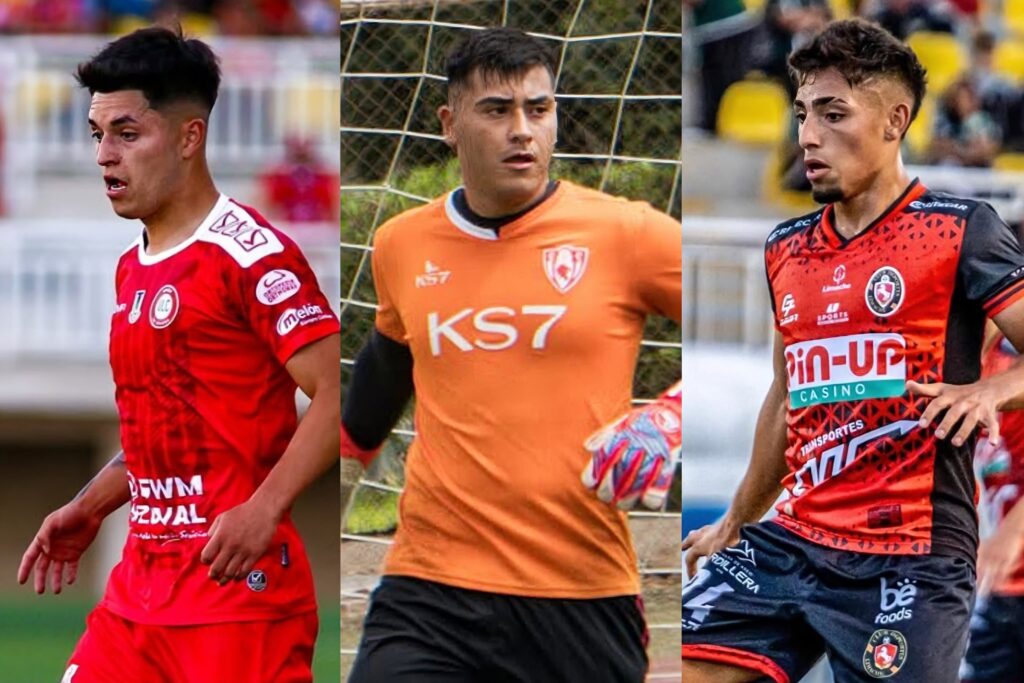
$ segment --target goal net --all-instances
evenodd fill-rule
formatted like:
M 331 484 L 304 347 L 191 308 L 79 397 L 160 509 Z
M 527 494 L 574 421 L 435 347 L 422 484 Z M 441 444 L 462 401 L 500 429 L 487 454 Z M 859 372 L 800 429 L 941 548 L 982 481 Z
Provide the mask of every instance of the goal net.
M 446 54 L 471 31 L 494 25 L 514 26 L 549 42 L 558 52 L 557 93 L 560 136 L 551 175 L 645 202 L 678 218 L 681 206 L 681 4 L 676 0 L 499 0 L 341 1 L 341 261 L 342 383 L 347 386 L 354 358 L 372 328 L 376 300 L 370 270 L 370 246 L 375 229 L 394 214 L 428 201 L 460 184 L 457 163 L 441 137 L 435 109 L 444 101 L 444 62 Z M 403 484 L 404 455 L 412 435 L 411 407 L 354 494 L 342 534 L 342 674 L 346 676 L 357 647 L 363 614 L 396 523 L 397 499 Z M 664 511 L 631 514 L 652 638 L 650 681 L 679 679 L 679 492 L 678 483 Z M 634 382 L 636 401 L 649 400 L 680 377 L 680 331 L 673 322 L 652 318 L 648 323 Z

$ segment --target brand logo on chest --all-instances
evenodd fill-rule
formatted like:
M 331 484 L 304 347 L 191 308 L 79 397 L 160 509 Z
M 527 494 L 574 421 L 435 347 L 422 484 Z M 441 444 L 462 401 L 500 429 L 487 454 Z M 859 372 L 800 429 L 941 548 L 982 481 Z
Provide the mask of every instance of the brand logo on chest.
M 545 273 L 552 286 L 561 294 L 565 294 L 577 284 L 583 276 L 587 266 L 589 255 L 589 249 L 585 247 L 578 247 L 570 245 L 561 245 L 556 247 L 544 249 L 542 255 L 542 261 Z
M 132 307 L 129 313 L 128 320 L 129 324 L 133 324 L 137 322 L 141 316 L 142 308 L 146 292 L 146 290 L 137 290 L 134 295 Z

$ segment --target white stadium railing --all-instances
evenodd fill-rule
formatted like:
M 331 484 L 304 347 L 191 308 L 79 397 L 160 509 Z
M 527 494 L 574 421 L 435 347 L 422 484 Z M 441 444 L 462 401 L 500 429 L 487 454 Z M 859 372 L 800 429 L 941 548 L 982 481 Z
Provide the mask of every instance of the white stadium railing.
M 763 260 L 764 239 L 784 217 L 756 219 L 697 216 L 683 216 L 683 340 L 692 343 L 713 343 L 737 345 L 750 348 L 762 347 L 771 343 L 773 326 Z M 1005 221 L 1013 225 L 1024 223 L 1024 173 L 945 167 L 908 167 L 909 174 L 920 178 L 930 189 L 989 202 Z
M 282 157 L 286 136 L 296 133 L 313 142 L 328 163 L 337 164 L 340 87 L 338 72 L 338 42 L 336 38 L 252 39 L 214 37 L 208 40 L 220 58 L 223 75 L 220 95 L 211 120 L 209 153 L 218 172 L 253 173 Z M 32 200 L 34 175 L 38 171 L 69 173 L 89 171 L 94 149 L 87 120 L 90 95 L 76 85 L 72 74 L 76 66 L 101 48 L 111 38 L 99 36 L 0 36 L 0 115 L 4 196 L 13 197 L 18 211 Z
M 0 221 L 0 361 L 53 360 L 105 361 L 107 354 L 107 337 L 114 304 L 113 273 L 119 256 L 137 234 L 140 224 L 114 221 L 20 221 Z M 338 266 L 338 228 L 330 223 L 295 227 L 278 225 L 301 245 L 328 299 L 336 309 L 340 296 L 340 278 Z

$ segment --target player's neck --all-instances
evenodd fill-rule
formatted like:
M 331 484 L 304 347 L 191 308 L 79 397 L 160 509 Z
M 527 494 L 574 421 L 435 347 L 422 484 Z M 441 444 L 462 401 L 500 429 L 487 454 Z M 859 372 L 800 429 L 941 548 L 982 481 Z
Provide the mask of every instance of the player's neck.
M 545 177 L 544 182 L 539 184 L 535 192 L 526 198 L 509 199 L 485 193 L 467 183 L 464 184 L 464 193 L 466 202 L 470 210 L 478 216 L 488 219 L 496 219 L 521 213 L 543 199 L 549 187 L 549 178 Z
M 835 229 L 844 239 L 851 239 L 865 230 L 905 192 L 911 181 L 901 163 L 893 172 L 880 174 L 865 190 L 834 204 L 832 221 Z
M 185 184 L 181 191 L 174 194 L 173 199 L 158 211 L 142 220 L 145 226 L 146 238 L 146 253 L 153 255 L 174 248 L 192 236 L 216 204 L 221 195 L 208 175 L 202 180 Z

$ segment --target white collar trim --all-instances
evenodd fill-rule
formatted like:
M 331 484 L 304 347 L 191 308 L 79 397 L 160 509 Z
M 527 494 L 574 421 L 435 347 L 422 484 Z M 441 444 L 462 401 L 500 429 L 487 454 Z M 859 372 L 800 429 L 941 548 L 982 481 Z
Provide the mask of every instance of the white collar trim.
M 144 234 L 137 238 L 137 255 L 139 263 L 143 265 L 153 265 L 161 262 L 185 250 L 199 239 L 199 235 L 209 227 L 214 218 L 221 215 L 230 199 L 225 195 L 221 193 L 216 203 L 194 232 L 186 240 L 171 248 L 155 254 L 146 253 Z
M 450 221 L 461 231 L 476 238 L 491 241 L 497 241 L 498 237 L 497 233 L 493 230 L 481 227 L 473 223 L 464 217 L 457 209 L 454 202 L 454 197 L 457 191 L 464 189 L 461 186 L 450 192 L 445 201 L 445 212 Z

